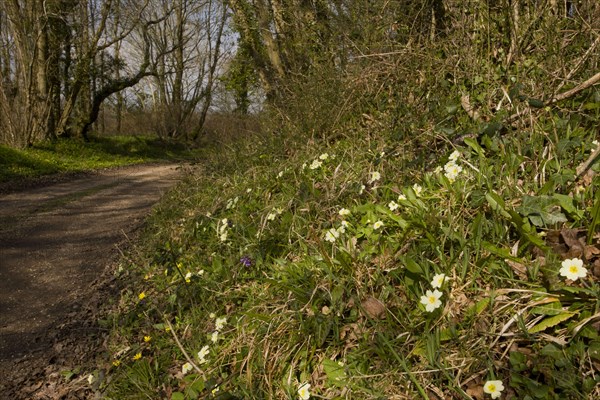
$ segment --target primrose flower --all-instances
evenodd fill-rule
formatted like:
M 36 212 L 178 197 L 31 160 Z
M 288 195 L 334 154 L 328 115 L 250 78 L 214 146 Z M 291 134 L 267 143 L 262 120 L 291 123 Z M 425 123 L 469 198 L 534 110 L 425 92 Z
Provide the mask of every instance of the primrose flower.
M 446 279 L 446 275 L 442 273 L 434 276 L 432 281 L 431 282 L 431 286 L 434 288 L 439 288 L 442 286 Z
M 504 389 L 504 387 L 502 381 L 498 380 L 493 380 L 495 381 L 487 381 L 484 385 L 483 389 L 485 393 L 490 394 L 492 399 L 496 399 L 500 397 L 501 393 Z
M 343 208 L 339 210 L 338 214 L 341 216 L 346 216 L 351 214 L 351 211 L 345 208 Z
M 208 344 L 202 347 L 202 348 L 197 354 L 200 364 L 203 364 L 207 362 L 206 357 L 209 353 L 210 352 Z
M 460 156 L 462 154 L 458 151 L 456 150 L 449 156 L 449 160 L 454 161 L 456 161 Z
M 371 172 L 371 174 L 370 178 L 369 183 L 372 183 L 377 181 L 381 179 L 381 176 L 379 172 L 377 171 L 373 171 L 375 172 Z
M 215 328 L 218 332 L 219 331 L 225 326 L 227 319 L 226 317 L 218 317 L 220 318 L 216 318 L 215 324 Z
M 271 221 L 275 219 L 277 215 L 276 213 L 269 213 L 267 216 L 267 220 Z
M 93 374 L 89 374 L 87 378 L 88 384 L 91 385 L 96 381 L 94 380 L 96 380 L 94 375 Z
M 310 164 L 309 168 L 312 170 L 314 170 L 321 167 L 322 165 L 322 161 L 320 161 L 317 159 L 316 159 Z
M 565 277 L 575 282 L 578 278 L 584 278 L 587 274 L 587 269 L 583 265 L 583 260 L 576 258 L 571 259 L 567 259 L 562 262 L 562 267 L 560 270 L 560 275 Z
M 210 340 L 214 343 L 217 343 L 218 339 L 218 337 L 219 331 L 214 331 L 211 335 L 211 336 Z
M 185 276 L 185 281 L 188 283 L 192 282 L 191 281 L 192 274 L 191 272 L 187 272 L 187 274 Z
M 432 292 L 431 290 L 427 290 L 425 295 L 421 296 L 420 303 L 425 305 L 426 311 L 432 312 L 436 309 L 442 305 L 440 298 L 444 294 L 436 289 Z
M 373 225 L 373 229 L 376 230 L 384 226 L 384 223 L 383 222 L 379 220 L 380 221 L 375 222 Z
M 462 167 L 461 167 L 453 162 L 449 162 L 449 163 L 445 165 L 444 169 L 445 171 L 445 175 L 448 179 L 450 182 L 454 182 L 459 174 L 462 170 Z
M 420 196 L 422 192 L 422 186 L 418 185 L 419 184 L 414 184 L 412 187 L 414 192 L 416 196 Z
M 309 390 L 311 386 L 309 383 L 304 383 L 299 386 L 298 391 L 299 399 L 302 400 L 307 400 L 310 398 L 310 394 Z
M 182 374 L 184 375 L 190 372 L 193 368 L 192 364 L 188 362 L 186 362 L 186 363 L 182 365 Z
M 399 208 L 399 206 L 395 201 L 391 201 L 388 205 L 388 208 L 392 211 L 394 211 Z
M 400 194 L 398 197 L 398 201 L 403 201 L 407 200 L 407 198 L 404 194 Z
M 346 229 L 347 228 L 349 227 L 349 223 L 346 221 L 341 221 L 341 225 L 336 230 L 338 234 L 345 233 Z
M 324 153 L 320 155 L 319 158 L 321 160 L 327 160 L 329 157 L 328 153 Z
M 330 241 L 328 242 L 334 243 L 339 236 L 339 232 L 335 229 L 334 228 L 330 228 L 326 233 L 325 236 L 325 240 Z
M 226 231 L 222 233 L 219 236 L 220 241 L 222 242 L 226 242 L 227 240 L 228 233 Z

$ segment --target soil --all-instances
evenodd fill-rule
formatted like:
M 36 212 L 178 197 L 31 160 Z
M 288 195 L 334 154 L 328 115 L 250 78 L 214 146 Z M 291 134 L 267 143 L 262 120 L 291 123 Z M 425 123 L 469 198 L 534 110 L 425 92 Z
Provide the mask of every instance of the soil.
M 167 190 L 181 178 L 182 170 L 179 166 L 154 164 L 112 169 L 96 173 L 38 182 L 32 188 L 25 184 L 0 197 L 0 399 L 87 399 L 96 397 L 87 381 L 86 368 L 90 368 L 103 347 L 108 331 L 97 323 L 99 316 L 117 300 L 119 288 L 113 272 L 120 253 L 129 244 L 153 206 Z

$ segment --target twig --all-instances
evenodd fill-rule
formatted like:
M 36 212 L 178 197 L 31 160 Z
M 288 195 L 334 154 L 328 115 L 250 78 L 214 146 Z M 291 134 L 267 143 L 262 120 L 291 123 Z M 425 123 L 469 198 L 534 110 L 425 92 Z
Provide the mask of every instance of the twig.
M 576 177 L 574 181 L 577 181 L 590 167 L 596 160 L 600 158 L 600 145 L 596 147 L 596 148 L 590 155 L 588 159 L 577 167 L 576 170 Z
M 568 98 L 594 85 L 600 81 L 600 71 L 593 76 L 587 80 L 573 88 L 567 91 L 555 96 L 548 101 L 543 104 L 545 105 L 549 105 Z
M 587 59 L 589 56 L 595 49 L 598 44 L 600 44 L 600 36 L 598 36 L 594 42 L 586 52 L 579 60 L 573 68 L 565 78 L 558 86 L 556 89 L 556 92 L 560 91 L 560 90 L 568 80 L 572 79 L 571 78 L 579 69 Z
M 184 356 L 187 360 L 202 377 L 206 380 L 204 373 L 194 362 L 190 357 L 186 351 L 181 344 L 170 322 L 165 318 L 165 321 L 168 326 L 171 333 L 177 345 L 182 352 Z

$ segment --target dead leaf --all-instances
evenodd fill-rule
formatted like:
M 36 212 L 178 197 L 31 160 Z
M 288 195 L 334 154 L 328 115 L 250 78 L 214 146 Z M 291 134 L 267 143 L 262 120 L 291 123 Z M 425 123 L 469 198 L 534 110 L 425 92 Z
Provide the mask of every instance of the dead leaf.
M 385 318 L 385 313 L 386 309 L 385 305 L 378 300 L 372 297 L 368 297 L 368 298 L 364 300 L 361 304 L 361 309 L 367 317 L 381 319 Z
M 578 236 L 579 231 L 575 229 L 561 229 L 560 235 L 564 242 L 568 246 L 568 251 L 564 254 L 560 254 L 566 258 L 582 258 L 583 255 L 584 245 L 579 239 Z
M 521 280 L 526 281 L 527 279 L 527 268 L 524 264 L 507 259 L 504 261 L 510 266 L 513 271 Z
M 468 385 L 466 392 L 468 395 L 477 400 L 481 400 L 485 399 L 485 398 L 483 390 L 483 384 L 478 384 L 473 382 Z

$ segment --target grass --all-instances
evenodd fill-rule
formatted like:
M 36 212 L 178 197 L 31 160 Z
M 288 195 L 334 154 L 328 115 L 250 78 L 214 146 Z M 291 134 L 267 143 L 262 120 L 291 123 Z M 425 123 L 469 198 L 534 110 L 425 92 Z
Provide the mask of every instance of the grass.
M 171 161 L 189 159 L 193 158 L 193 152 L 181 144 L 167 143 L 151 137 L 137 136 L 111 136 L 109 137 L 93 137 L 91 142 L 87 143 L 78 140 L 64 139 L 48 142 L 23 150 L 14 149 L 4 146 L 0 146 L 0 183 L 18 181 L 24 178 L 31 178 L 60 173 L 76 172 L 141 163 L 163 161 Z
M 296 399 L 302 385 L 309 382 L 312 399 L 490 399 L 482 390 L 486 381 L 501 380 L 505 388 L 501 398 L 559 399 L 588 399 L 600 397 L 600 338 L 597 331 L 600 289 L 593 265 L 598 262 L 599 234 L 586 230 L 600 204 L 598 178 L 573 182 L 575 168 L 593 151 L 594 130 L 574 129 L 557 142 L 535 127 L 525 135 L 485 136 L 453 146 L 444 134 L 431 131 L 398 142 L 397 137 L 361 132 L 331 144 L 259 136 L 231 144 L 227 150 L 205 149 L 205 168 L 169 194 L 154 213 L 144 240 L 119 270 L 121 278 L 129 283 L 114 314 L 103 322 L 113 330 L 108 357 L 97 367 L 107 378 L 99 387 L 108 399 L 166 398 L 177 399 Z M 587 276 L 573 282 L 558 274 L 563 258 L 583 258 Z M 421 299 L 443 273 L 439 306 L 427 311 Z M 448 164 L 461 167 L 453 182 L 443 172 Z M 226 324 L 218 327 L 217 318 L 226 318 Z M 437 150 L 421 145 L 437 142 Z M 208 356 L 197 355 L 207 345 Z

